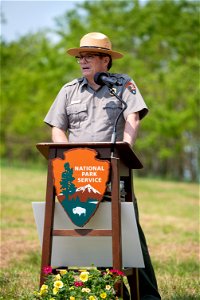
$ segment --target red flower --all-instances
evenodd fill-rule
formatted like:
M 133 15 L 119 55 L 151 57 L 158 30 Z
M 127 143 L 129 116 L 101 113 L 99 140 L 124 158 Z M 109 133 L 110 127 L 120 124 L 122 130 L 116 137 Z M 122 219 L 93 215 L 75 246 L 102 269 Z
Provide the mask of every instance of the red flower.
M 44 267 L 43 268 L 43 273 L 46 275 L 50 274 L 51 272 L 52 274 L 52 267 L 50 266 L 46 266 Z
M 75 281 L 77 282 L 74 282 L 74 286 L 79 287 L 84 285 L 84 283 L 79 281 Z
M 114 274 L 117 274 L 119 276 L 124 276 L 125 275 L 122 271 L 114 269 L 111 269 L 110 272 Z

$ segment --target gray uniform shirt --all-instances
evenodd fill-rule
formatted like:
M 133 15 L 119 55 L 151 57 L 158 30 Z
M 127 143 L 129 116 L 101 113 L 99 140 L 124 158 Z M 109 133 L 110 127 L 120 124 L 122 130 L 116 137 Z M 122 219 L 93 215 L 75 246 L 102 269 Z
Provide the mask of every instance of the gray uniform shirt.
M 69 142 L 110 142 L 113 131 L 113 127 L 116 119 L 123 105 L 117 98 L 110 93 L 109 88 L 105 85 L 101 87 L 96 91 L 91 88 L 85 78 L 74 79 L 72 82 L 66 84 L 62 87 L 44 120 L 48 125 L 60 128 L 68 133 L 68 138 Z M 115 77 L 121 85 L 114 86 L 115 92 L 126 102 L 127 107 L 118 122 L 117 129 L 117 141 L 122 141 L 125 122 L 128 115 L 135 112 L 139 112 L 140 120 L 147 114 L 148 110 L 146 105 L 136 85 L 132 79 L 126 75 L 120 74 L 109 74 Z

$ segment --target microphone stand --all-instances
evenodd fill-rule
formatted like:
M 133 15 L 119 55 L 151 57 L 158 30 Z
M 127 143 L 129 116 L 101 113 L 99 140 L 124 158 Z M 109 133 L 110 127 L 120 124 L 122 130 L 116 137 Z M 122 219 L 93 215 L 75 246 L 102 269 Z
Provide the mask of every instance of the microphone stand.
M 116 97 L 124 106 L 121 110 L 116 119 L 114 124 L 113 131 L 111 138 L 111 158 L 114 157 L 114 146 L 116 142 L 116 141 L 117 133 L 116 135 L 117 129 L 117 124 L 119 119 L 121 115 L 125 110 L 127 107 L 127 106 L 126 102 L 122 100 L 122 98 L 117 95 L 114 90 L 113 87 L 108 87 L 110 91 L 110 93 Z

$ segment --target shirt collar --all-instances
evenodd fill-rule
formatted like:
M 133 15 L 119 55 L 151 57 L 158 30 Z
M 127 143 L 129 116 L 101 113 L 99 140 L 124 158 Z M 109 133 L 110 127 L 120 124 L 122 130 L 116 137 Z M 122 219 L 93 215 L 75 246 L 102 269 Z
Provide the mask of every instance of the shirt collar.
M 80 85 L 81 89 L 85 86 L 89 85 L 88 84 L 88 82 L 86 78 L 85 77 L 81 77 L 83 78 L 80 78 Z
M 86 89 L 87 89 L 91 88 L 93 90 L 89 85 L 87 79 L 84 77 L 78 79 L 80 83 L 80 87 L 83 92 L 83 88 L 86 87 Z M 109 89 L 105 86 L 107 85 L 102 85 L 104 86 L 100 86 L 98 90 L 96 92 L 100 90 L 101 89 L 107 89 L 105 90 Z

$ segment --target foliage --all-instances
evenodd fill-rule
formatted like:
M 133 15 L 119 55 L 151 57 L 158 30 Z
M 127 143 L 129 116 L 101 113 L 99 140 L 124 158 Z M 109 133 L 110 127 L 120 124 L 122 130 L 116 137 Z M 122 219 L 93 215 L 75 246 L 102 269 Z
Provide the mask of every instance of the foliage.
M 110 269 L 112 270 L 101 271 L 95 268 L 88 270 L 82 270 L 76 271 L 63 269 L 59 271 L 59 273 L 55 275 L 52 274 L 52 267 L 45 267 L 44 272 L 47 277 L 45 282 L 40 288 L 39 292 L 34 292 L 34 299 L 43 299 L 49 300 L 64 299 L 73 300 L 78 299 L 82 300 L 87 299 L 87 300 L 108 299 L 119 299 L 116 295 L 116 284 L 120 282 L 124 276 L 121 271 Z
M 150 110 L 149 115 L 143 120 L 138 139 L 135 146 L 136 152 L 141 153 L 143 163 L 145 167 L 141 174 L 153 174 L 180 179 L 197 180 L 198 172 L 198 145 L 199 135 L 198 131 L 199 117 L 198 105 L 199 101 L 199 78 L 197 74 L 199 65 L 199 1 L 182 0 L 160 1 L 149 0 L 144 2 L 137 0 L 112 1 L 94 0 L 76 4 L 76 9 L 68 12 L 56 19 L 54 30 L 60 38 L 58 42 L 52 43 L 48 37 L 48 31 L 39 32 L 33 35 L 27 35 L 14 42 L 6 43 L 2 38 L 1 45 L 1 59 L 2 75 L 1 80 L 2 94 L 2 124 L 1 128 L 2 146 L 1 155 L 16 159 L 40 159 L 34 147 L 35 143 L 50 140 L 50 130 L 42 121 L 62 85 L 66 82 L 80 76 L 79 67 L 72 58 L 66 55 L 66 48 L 78 46 L 80 37 L 90 31 L 102 31 L 112 39 L 114 49 L 124 52 L 125 56 L 122 60 L 115 61 L 111 71 L 129 74 L 136 82 Z

